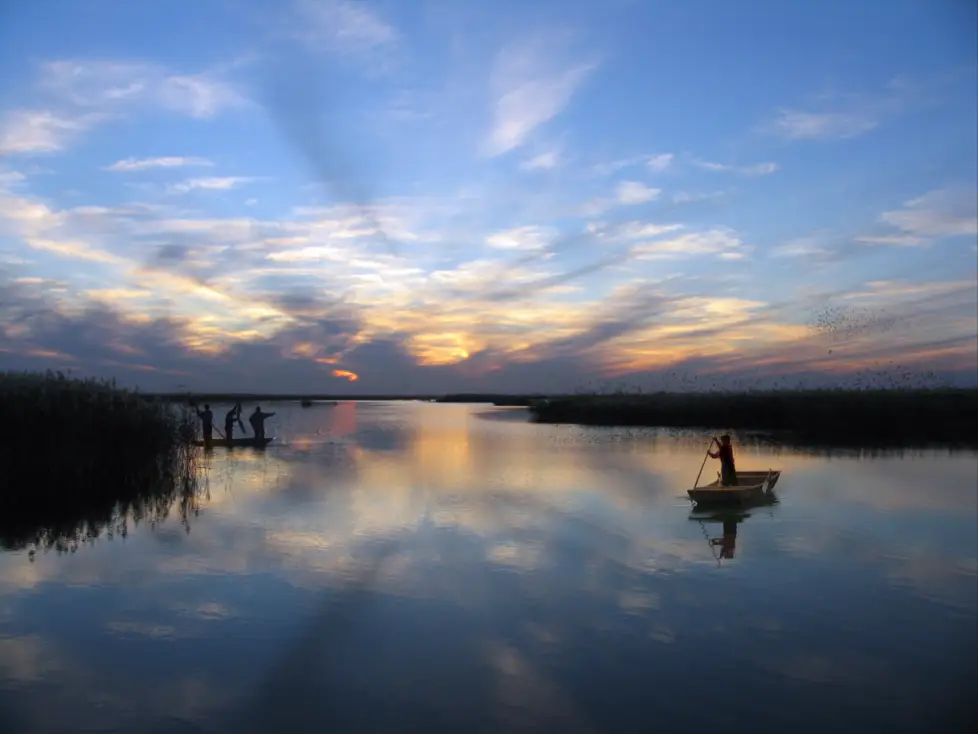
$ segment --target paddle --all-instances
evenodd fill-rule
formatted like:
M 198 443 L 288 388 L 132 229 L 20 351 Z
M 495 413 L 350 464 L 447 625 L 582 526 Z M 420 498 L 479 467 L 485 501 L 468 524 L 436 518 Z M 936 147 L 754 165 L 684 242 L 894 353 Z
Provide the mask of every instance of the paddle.
M 696 489 L 707 459 L 709 456 L 710 450 L 714 443 L 719 443 L 716 437 L 717 436 L 713 436 L 710 443 L 708 447 L 695 482 L 693 489 Z

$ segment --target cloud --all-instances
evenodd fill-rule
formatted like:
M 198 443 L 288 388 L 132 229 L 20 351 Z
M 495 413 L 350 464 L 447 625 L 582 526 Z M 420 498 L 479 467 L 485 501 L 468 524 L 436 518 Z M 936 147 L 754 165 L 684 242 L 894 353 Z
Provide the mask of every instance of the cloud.
M 100 263 L 109 264 L 121 263 L 121 259 L 110 253 L 93 248 L 84 242 L 80 241 L 50 239 L 37 237 L 29 237 L 24 239 L 28 246 L 34 249 L 58 254 L 66 257 Z
M 857 241 L 871 244 L 905 246 L 910 246 L 926 244 L 926 240 L 917 236 L 909 235 L 866 235 L 855 238 Z
M 684 256 L 716 254 L 725 259 L 740 259 L 744 257 L 744 244 L 734 231 L 726 228 L 715 228 L 704 231 L 687 233 L 671 239 L 657 241 L 640 245 L 637 249 L 638 258 L 653 259 Z
M 685 204 L 718 199 L 726 196 L 727 192 L 720 190 L 721 191 L 701 192 L 678 191 L 671 197 L 674 204 Z
M 825 258 L 831 255 L 832 251 L 826 247 L 822 237 L 814 236 L 806 237 L 796 238 L 774 248 L 771 253 L 773 257 L 784 258 L 798 257 L 805 258 L 809 257 L 820 258 Z
M 486 238 L 486 244 L 492 248 L 506 250 L 536 250 L 546 247 L 555 237 L 557 233 L 554 229 L 531 226 L 525 226 L 495 233 Z
M 535 156 L 521 163 L 520 168 L 527 171 L 538 170 L 549 170 L 557 167 L 559 163 L 559 157 L 556 151 L 549 151 Z
M 551 39 L 540 37 L 529 41 L 505 47 L 497 54 L 490 77 L 490 92 L 492 103 L 492 128 L 482 147 L 484 155 L 493 157 L 521 147 L 535 129 L 557 116 L 569 103 L 575 93 L 596 66 L 596 62 L 570 63 L 558 63 L 555 59 L 557 52 Z
M 100 121 L 106 119 L 106 115 L 94 114 L 83 114 L 72 117 L 44 110 L 16 110 L 6 114 L 0 125 L 0 155 L 9 155 L 56 152 L 61 150 L 76 137 Z
M 244 104 L 244 98 L 232 85 L 215 75 L 204 73 L 194 75 L 174 74 L 160 65 L 147 63 L 127 63 L 93 60 L 62 60 L 45 63 L 41 68 L 41 86 L 58 97 L 79 107 L 109 108 L 127 103 L 147 102 L 197 117 L 210 117 L 217 113 L 219 109 Z
M 135 289 L 108 303 L 80 302 L 62 311 L 44 284 L 0 282 L 0 320 L 8 335 L 0 359 L 3 368 L 69 366 L 86 374 L 111 372 L 128 384 L 136 382 L 147 389 L 174 389 L 175 383 L 194 379 L 194 390 L 256 390 L 271 381 L 286 382 L 298 391 L 348 391 L 571 390 L 595 379 L 622 378 L 661 388 L 669 371 L 687 369 L 689 377 L 708 374 L 713 381 L 745 380 L 761 385 L 781 374 L 818 371 L 826 358 L 824 337 L 806 326 L 778 320 L 778 312 L 761 302 L 726 296 L 702 296 L 647 281 L 619 287 L 601 301 L 545 304 L 528 310 L 516 302 L 481 300 L 467 306 L 456 299 L 432 304 L 424 287 L 411 295 L 421 313 L 398 312 L 405 329 L 376 320 L 390 308 L 305 298 L 278 301 L 294 316 L 266 335 L 246 328 L 230 334 L 200 315 L 144 317 L 135 309 L 142 294 Z M 975 336 L 961 320 L 975 307 L 973 283 L 876 283 L 859 290 L 834 294 L 837 300 L 872 305 L 919 319 L 916 329 L 888 351 L 882 347 L 895 336 L 864 331 L 837 349 L 849 354 L 835 357 L 834 369 L 864 368 L 897 352 L 904 364 L 974 365 Z M 736 238 L 728 232 L 709 232 L 670 241 L 659 249 L 703 253 L 729 249 Z
M 794 110 L 781 110 L 773 123 L 774 133 L 791 140 L 800 140 L 845 139 L 855 137 L 875 129 L 879 125 L 879 120 L 868 114 L 836 112 L 810 112 Z
M 138 103 L 148 104 L 198 118 L 210 118 L 225 110 L 248 105 L 248 100 L 239 89 L 216 73 L 179 74 L 155 63 L 127 63 L 93 60 L 59 60 L 41 65 L 40 86 L 63 102 L 78 108 L 96 108 L 102 110 L 110 110 Z
M 660 173 L 668 169 L 674 164 L 675 156 L 671 153 L 652 154 L 642 154 L 628 157 L 600 164 L 593 167 L 591 172 L 597 176 L 607 176 L 623 169 L 643 165 L 653 172 Z
M 362 55 L 392 44 L 398 40 L 398 35 L 394 28 L 380 17 L 368 4 L 358 0 L 298 0 L 295 5 L 300 21 L 297 34 L 300 39 L 342 55 Z
M 0 122 L 0 155 L 25 155 L 60 151 L 95 125 L 115 118 L 131 105 L 148 104 L 199 118 L 211 118 L 226 109 L 246 105 L 248 100 L 233 85 L 213 74 L 206 73 L 193 75 L 173 74 L 163 67 L 152 64 L 62 60 L 41 64 L 38 90 L 46 94 L 53 103 L 46 108 L 17 109 L 7 112 Z
M 972 186 L 949 186 L 906 201 L 902 209 L 884 212 L 879 217 L 880 226 L 867 233 L 855 235 L 832 234 L 824 232 L 793 239 L 772 249 L 770 255 L 776 258 L 803 258 L 820 263 L 839 263 L 854 255 L 865 254 L 880 246 L 901 247 L 924 247 L 942 239 L 962 237 L 971 239 L 973 245 L 978 234 L 978 192 Z
M 626 375 L 649 385 L 663 385 L 663 371 L 681 366 L 705 372 L 752 372 L 766 379 L 772 371 L 810 370 L 795 354 L 825 356 L 803 341 L 796 315 L 768 310 L 764 293 L 743 297 L 744 283 L 702 277 L 702 264 L 717 268 L 752 253 L 746 236 L 728 228 L 667 219 L 652 222 L 635 217 L 636 209 L 618 209 L 619 221 L 589 222 L 556 215 L 545 206 L 525 206 L 526 190 L 516 186 L 500 195 L 407 196 L 325 206 L 297 206 L 276 218 L 263 218 L 258 207 L 227 216 L 187 206 L 180 198 L 110 205 L 88 198 L 34 197 L 23 177 L 9 176 L 9 188 L 0 189 L 0 219 L 4 274 L 0 275 L 0 365 L 24 367 L 67 365 L 161 390 L 179 381 L 203 389 L 259 389 L 273 377 L 303 390 L 400 391 L 574 389 L 588 382 Z M 963 313 L 949 318 L 924 315 L 903 352 L 913 355 L 919 343 L 931 351 L 920 360 L 965 367 Z M 607 188 L 607 207 L 649 200 L 654 189 L 641 181 L 590 182 Z M 221 190 L 243 183 L 234 177 L 187 178 L 183 188 Z M 119 171 L 168 168 L 152 158 L 120 160 Z M 655 298 L 629 300 L 618 291 L 622 280 Z M 375 248 L 382 231 L 405 246 L 397 253 Z M 877 344 L 847 359 L 877 359 L 883 348 Z M 909 209 L 940 209 L 932 198 L 918 197 Z M 355 385 L 334 371 L 358 375 Z M 149 330 L 155 345 L 135 335 Z M 635 164 L 645 171 L 648 155 Z
M 683 225 L 677 224 L 660 224 L 634 221 L 622 224 L 613 231 L 612 235 L 615 239 L 619 238 L 632 239 L 654 237 L 658 235 L 683 229 Z
M 913 246 L 928 244 L 938 239 L 952 237 L 973 237 L 978 234 L 978 191 L 968 187 L 949 187 L 931 192 L 906 202 L 903 209 L 885 212 L 880 217 L 880 221 L 899 232 L 858 236 L 857 241 L 872 244 Z
M 652 156 L 646 163 L 647 167 L 654 172 L 660 172 L 664 171 L 670 167 L 673 161 L 674 155 L 670 153 L 665 153 Z
M 639 181 L 620 181 L 616 187 L 613 197 L 598 197 L 591 199 L 582 205 L 577 213 L 583 217 L 592 217 L 599 216 L 618 206 L 632 206 L 650 202 L 658 198 L 662 189 L 649 187 Z
M 103 170 L 117 172 L 134 172 L 157 168 L 173 168 L 197 166 L 213 166 L 213 162 L 208 159 L 199 157 L 160 157 L 139 159 L 130 157 L 116 162 L 104 168 Z
M 189 179 L 167 187 L 169 191 L 176 193 L 185 193 L 196 190 L 225 191 L 254 181 L 255 179 L 251 177 L 235 177 L 209 177 Z
M 599 176 L 608 176 L 622 169 L 639 165 L 645 163 L 647 164 L 650 159 L 648 155 L 639 155 L 629 157 L 595 165 L 592 170 L 594 175 Z
M 193 76 L 170 76 L 163 79 L 158 89 L 158 103 L 167 108 L 197 118 L 210 118 L 227 108 L 239 107 L 246 104 L 246 99 L 231 85 L 226 82 L 203 75 Z
M 696 159 L 692 162 L 698 167 L 707 170 L 719 172 L 733 172 L 748 176 L 760 176 L 772 174 L 779 170 L 778 164 L 773 162 L 765 162 L 744 166 L 738 166 Z
M 26 178 L 23 174 L 17 171 L 7 170 L 9 171 L 0 171 L 0 190 L 6 189 L 24 182 Z
M 956 75 L 937 75 L 925 80 L 893 79 L 877 92 L 872 94 L 861 94 L 832 92 L 814 97 L 806 109 L 798 108 L 781 108 L 770 121 L 761 126 L 759 131 L 790 140 L 840 140 L 854 138 L 874 130 L 888 117 L 923 103 L 939 89 L 946 92 L 947 83 L 953 81 Z
M 616 198 L 618 202 L 623 205 L 632 205 L 644 203 L 654 200 L 660 195 L 661 189 L 647 187 L 640 182 L 634 181 L 621 181 L 616 189 Z

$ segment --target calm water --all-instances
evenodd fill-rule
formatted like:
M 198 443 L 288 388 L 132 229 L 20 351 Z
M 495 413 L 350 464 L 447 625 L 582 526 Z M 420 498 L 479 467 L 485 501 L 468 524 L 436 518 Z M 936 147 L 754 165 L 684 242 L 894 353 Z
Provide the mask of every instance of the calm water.
M 523 411 L 463 405 L 351 403 L 332 407 L 274 405 L 268 433 L 285 441 L 262 452 L 216 450 L 206 463 L 208 496 L 186 528 L 178 517 L 64 554 L 0 553 L 0 732 L 287 732 L 480 731 L 629 732 L 635 731 L 946 732 L 975 718 L 978 592 L 977 456 L 936 452 L 867 459 L 739 447 L 740 469 L 782 468 L 778 504 L 731 516 L 693 514 L 683 492 L 695 478 L 707 440 L 655 431 L 532 425 Z

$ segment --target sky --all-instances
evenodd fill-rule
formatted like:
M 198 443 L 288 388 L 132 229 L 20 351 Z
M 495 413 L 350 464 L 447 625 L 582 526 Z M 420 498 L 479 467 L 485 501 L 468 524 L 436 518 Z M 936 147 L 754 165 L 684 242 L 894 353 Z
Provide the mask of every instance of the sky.
M 154 390 L 356 393 L 508 392 L 867 384 L 978 383 L 978 8 L 968 0 L 892 0 L 886 3 L 683 0 L 500 0 L 157 0 L 0 4 L 0 369 L 56 369 Z

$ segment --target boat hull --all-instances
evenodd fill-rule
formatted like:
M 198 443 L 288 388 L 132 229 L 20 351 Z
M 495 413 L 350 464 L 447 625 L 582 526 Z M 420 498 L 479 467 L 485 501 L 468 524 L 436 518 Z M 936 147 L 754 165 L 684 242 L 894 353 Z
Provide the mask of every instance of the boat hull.
M 738 484 L 734 486 L 721 486 L 719 479 L 710 484 L 687 490 L 690 499 L 698 505 L 729 504 L 737 505 L 750 504 L 764 501 L 769 496 L 780 476 L 780 470 L 771 470 L 767 471 L 758 471 L 738 472 Z
M 230 442 L 224 438 L 214 438 L 210 443 L 210 447 L 244 447 L 263 448 L 273 441 L 274 438 L 255 439 L 254 437 L 242 437 L 240 438 L 233 438 Z M 197 440 L 194 442 L 196 446 L 205 446 L 204 440 Z

